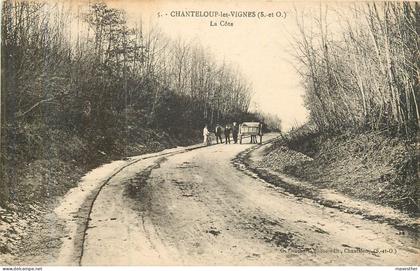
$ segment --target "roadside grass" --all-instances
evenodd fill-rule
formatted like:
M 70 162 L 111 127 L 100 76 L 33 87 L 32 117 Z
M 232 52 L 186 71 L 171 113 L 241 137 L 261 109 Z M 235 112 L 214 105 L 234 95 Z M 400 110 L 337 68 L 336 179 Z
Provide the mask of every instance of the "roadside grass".
M 327 188 L 336 190 L 353 197 L 388 206 L 398 209 L 411 215 L 418 215 L 419 210 L 418 197 L 418 189 L 419 181 L 417 172 L 419 157 L 415 144 L 397 137 L 392 137 L 383 132 L 348 133 L 330 136 L 307 129 L 299 132 L 294 131 L 285 136 L 274 144 L 264 157 L 263 163 L 274 170 L 296 177 L 301 180 L 312 184 L 320 188 Z

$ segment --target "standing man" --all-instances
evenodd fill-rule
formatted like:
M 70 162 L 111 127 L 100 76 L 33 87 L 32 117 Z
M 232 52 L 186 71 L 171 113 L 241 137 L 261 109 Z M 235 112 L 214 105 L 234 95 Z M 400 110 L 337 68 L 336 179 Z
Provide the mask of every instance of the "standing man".
M 259 127 L 259 134 L 260 138 L 259 140 L 260 142 L 258 143 L 262 144 L 262 138 L 263 134 L 264 124 L 263 122 L 260 122 Z
M 229 143 L 230 145 L 230 136 L 231 128 L 228 124 L 227 126 L 226 124 L 224 133 L 225 137 L 225 144 Z
M 232 131 L 233 140 L 235 144 L 237 143 L 239 130 L 238 124 L 235 122 L 233 122 Z
M 210 145 L 209 144 L 209 133 L 207 123 L 204 127 L 203 132 L 203 142 L 204 146 Z
M 217 144 L 219 144 L 219 140 L 220 138 L 220 143 L 223 143 L 222 138 L 222 127 L 218 124 L 216 124 L 215 131 L 216 138 Z

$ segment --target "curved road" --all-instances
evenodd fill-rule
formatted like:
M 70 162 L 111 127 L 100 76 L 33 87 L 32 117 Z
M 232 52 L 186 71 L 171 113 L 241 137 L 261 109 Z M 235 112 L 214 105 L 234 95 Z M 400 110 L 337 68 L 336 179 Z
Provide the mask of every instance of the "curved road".
M 398 231 L 390 226 L 320 205 L 311 200 L 294 196 L 274 187 L 235 168 L 230 161 L 238 154 L 252 145 L 226 145 L 222 144 L 171 155 L 147 159 L 129 166 L 113 177 L 103 188 L 96 199 L 92 209 L 83 247 L 82 265 L 410 265 L 417 264 L 418 246 L 414 238 L 397 235 Z M 373 253 L 376 248 L 379 252 Z

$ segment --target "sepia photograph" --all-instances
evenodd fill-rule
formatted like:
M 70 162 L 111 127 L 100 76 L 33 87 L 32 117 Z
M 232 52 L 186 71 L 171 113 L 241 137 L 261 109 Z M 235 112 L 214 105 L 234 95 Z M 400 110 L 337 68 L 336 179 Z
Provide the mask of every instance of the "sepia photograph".
M 416 270 L 420 263 L 419 224 L 420 82 L 420 1 L 384 1 L 130 0 L 1 0 L 0 210 L 0 267 L 4 270 L 21 270 L 24 265 L 39 270 L 50 267 L 151 267 L 209 266 L 214 267 L 309 267 L 389 267 L 393 270 Z

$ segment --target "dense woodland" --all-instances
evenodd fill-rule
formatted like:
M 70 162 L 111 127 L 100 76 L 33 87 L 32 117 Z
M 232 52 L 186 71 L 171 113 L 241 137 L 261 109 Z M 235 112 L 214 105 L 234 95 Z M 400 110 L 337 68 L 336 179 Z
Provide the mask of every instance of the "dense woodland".
M 235 121 L 263 119 L 278 121 L 278 119 L 249 112 L 251 86 L 237 69 L 226 63 L 219 63 L 206 48 L 199 44 L 180 39 L 172 40 L 151 25 L 144 25 L 141 21 L 128 23 L 124 11 L 112 8 L 102 3 L 95 3 L 81 7 L 51 2 L 3 1 L 1 53 L 2 60 L 1 97 L 1 162 L 0 203 L 15 197 L 13 191 L 20 185 L 19 180 L 35 161 L 45 161 L 42 167 L 63 167 L 61 163 L 83 164 L 93 163 L 97 156 L 115 154 L 124 155 L 133 154 L 125 150 L 132 144 L 149 144 L 152 139 L 158 141 L 164 137 L 193 138 L 197 140 L 205 123 L 213 126 L 216 122 L 223 123 Z M 56 165 L 50 165 L 54 159 L 60 162 Z
M 312 121 L 321 132 L 333 133 L 346 131 L 387 130 L 391 134 L 411 138 L 415 137 L 419 128 L 419 77 L 419 38 L 418 27 L 420 10 L 418 2 L 389 2 L 375 3 L 347 3 L 344 9 L 321 4 L 318 10 L 297 11 L 297 22 L 301 35 L 295 39 L 296 58 L 300 63 L 297 70 L 301 73 L 306 91 L 305 100 Z

